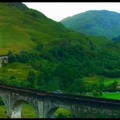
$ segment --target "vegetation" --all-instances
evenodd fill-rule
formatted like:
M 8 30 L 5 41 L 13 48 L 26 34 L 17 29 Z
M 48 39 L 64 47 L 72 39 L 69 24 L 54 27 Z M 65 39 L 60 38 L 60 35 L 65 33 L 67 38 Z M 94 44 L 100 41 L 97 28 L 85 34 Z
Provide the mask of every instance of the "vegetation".
M 0 70 L 0 83 L 4 84 L 26 88 L 30 88 L 39 90 L 54 91 L 59 89 L 67 93 L 81 94 L 83 95 L 88 92 L 92 92 L 96 96 L 102 95 L 102 91 L 114 91 L 118 90 L 119 82 L 115 81 L 107 85 L 105 82 L 107 80 L 104 78 L 120 78 L 120 44 L 103 37 L 97 37 L 90 35 L 85 35 L 81 33 L 75 32 L 64 27 L 61 23 L 51 20 L 41 13 L 32 9 L 27 8 L 24 4 L 20 3 L 0 3 L 0 15 L 1 13 L 0 24 L 1 27 L 0 32 L 0 55 L 6 54 L 9 58 L 9 64 L 3 64 L 3 66 Z M 11 13 L 13 13 L 11 17 Z
M 111 99 L 113 99 L 120 100 L 120 93 L 118 92 L 111 92 L 109 93 L 102 93 L 104 94 L 100 97 Z
M 11 52 L 8 53 L 9 59 L 9 65 L 5 65 L 1 71 L 1 78 L 2 82 L 6 75 L 7 80 L 4 80 L 4 83 L 9 84 L 13 84 L 15 80 L 16 82 L 16 86 L 20 86 L 25 87 L 38 89 L 38 90 L 42 89 L 50 91 L 53 91 L 57 89 L 60 89 L 66 92 L 71 92 L 77 93 L 79 92 L 84 94 L 87 91 L 91 91 L 90 89 L 96 90 L 98 89 L 102 91 L 105 90 L 101 87 L 105 87 L 103 85 L 104 77 L 119 77 L 119 65 L 118 67 L 119 61 L 114 59 L 114 63 L 116 63 L 112 67 L 110 63 L 113 65 L 113 60 L 111 59 L 107 59 L 108 56 L 104 55 L 104 59 L 105 61 L 105 57 L 107 61 L 108 62 L 100 60 L 100 52 L 96 57 L 92 57 L 91 54 L 89 55 L 84 54 L 83 52 L 84 51 L 79 49 L 74 46 L 72 46 L 68 48 L 70 49 L 63 48 L 61 49 L 58 47 L 49 51 L 48 50 L 45 54 L 43 48 L 39 50 L 35 48 L 35 51 L 22 51 L 18 54 L 14 54 Z M 13 66 L 14 65 L 18 65 L 17 70 L 15 67 L 14 70 L 10 69 L 9 70 L 9 66 Z M 115 90 L 114 85 L 108 86 L 108 90 Z M 91 81 L 91 79 L 94 84 L 88 87 L 87 84 Z M 18 77 L 21 77 L 25 82 L 23 85 L 22 83 Z M 23 65 L 22 71 L 19 70 L 19 65 Z M 22 76 L 19 76 L 20 72 L 22 73 Z M 118 83 L 115 82 L 115 87 Z M 24 68 L 25 64 L 27 69 Z M 44 52 L 40 54 L 40 51 Z M 115 71 L 117 68 L 118 72 Z M 56 84 L 56 87 L 53 85 Z M 27 70 L 27 72 L 25 71 L 23 70 Z M 7 75 L 4 74 L 7 73 Z
M 72 118 L 73 117 L 71 112 L 70 111 L 65 109 L 61 107 L 59 108 L 58 108 L 54 114 L 55 118 Z
M 119 99 L 120 98 L 118 94 L 112 95 L 103 93 L 106 91 L 115 92 L 120 90 L 120 52 L 119 35 L 117 38 L 113 32 L 115 37 L 111 40 L 107 38 L 103 37 L 96 37 L 91 35 L 87 35 L 67 29 L 61 23 L 51 20 L 41 13 L 35 10 L 27 8 L 24 4 L 20 3 L 0 3 L 0 40 L 0 55 L 8 55 L 9 59 L 8 65 L 3 63 L 3 65 L 0 69 L 0 84 L 4 84 L 19 87 L 31 89 L 50 91 L 61 90 L 64 92 L 68 93 L 86 95 L 90 95 L 98 97 L 103 97 L 115 99 Z M 27 118 L 31 117 L 35 118 L 36 116 L 32 107 L 27 105 L 23 105 L 24 109 L 22 111 L 22 117 Z M 56 111 L 55 116 L 57 118 L 69 118 L 73 115 L 70 112 L 62 108 L 60 108 Z M 6 112 L 4 107 L 0 106 L 0 117 L 6 118 Z M 0 105 L 3 105 L 2 101 L 0 101 Z M 110 32 L 109 35 L 113 35 Z
M 0 12 L 1 16 L 0 21 L 0 28 L 1 26 L 0 33 L 0 55 L 7 54 L 8 51 L 11 50 L 15 53 L 17 53 L 22 50 L 32 50 L 32 48 L 36 46 L 39 43 L 43 43 L 41 44 L 46 45 L 49 41 L 53 41 L 55 38 L 56 40 L 62 36 L 67 36 L 68 30 L 59 23 L 47 18 L 46 16 L 39 12 L 35 10 L 31 9 L 29 9 L 26 7 L 23 9 L 22 10 L 19 6 L 23 7 L 25 5 L 21 3 L 12 3 L 8 2 L 10 3 L 0 3 Z M 12 12 L 12 16 L 11 14 Z
M 37 113 L 36 115 L 34 108 L 29 104 L 25 104 L 25 102 L 22 106 L 21 117 L 24 118 L 37 118 Z M 7 118 L 6 109 L 4 105 L 0 105 L 0 118 Z

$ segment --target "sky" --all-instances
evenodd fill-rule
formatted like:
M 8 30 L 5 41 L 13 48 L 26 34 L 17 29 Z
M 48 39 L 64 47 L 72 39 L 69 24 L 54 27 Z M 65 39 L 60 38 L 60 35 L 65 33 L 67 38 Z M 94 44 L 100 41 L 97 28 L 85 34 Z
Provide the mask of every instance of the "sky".
M 27 7 L 37 10 L 41 12 L 46 16 L 51 19 L 58 22 L 63 19 L 69 16 L 72 16 L 76 14 L 84 12 L 90 10 L 105 10 L 114 11 L 120 13 L 120 2 L 23 2 L 23 3 L 28 6 Z

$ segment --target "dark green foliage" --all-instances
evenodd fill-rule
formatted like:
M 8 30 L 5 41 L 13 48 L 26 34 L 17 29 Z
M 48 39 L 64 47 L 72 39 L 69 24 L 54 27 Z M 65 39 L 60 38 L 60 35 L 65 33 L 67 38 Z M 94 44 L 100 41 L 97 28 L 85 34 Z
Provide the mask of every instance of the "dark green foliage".
M 29 59 L 29 56 L 27 52 L 23 51 L 22 50 L 19 54 L 18 59 L 18 61 L 23 63 L 27 63 Z
M 30 84 L 29 88 L 30 87 L 34 88 L 35 87 L 36 75 L 34 71 L 29 71 L 28 74 L 27 80 Z
M 85 81 L 81 79 L 78 79 L 74 80 L 74 81 L 69 87 L 69 92 L 77 93 L 80 94 L 84 95 L 87 91 L 87 89 Z
M 8 54 L 7 54 L 9 58 L 9 62 L 11 63 L 16 61 L 16 55 L 12 53 L 14 52 L 10 51 L 9 50 Z
M 26 63 L 30 64 L 33 68 L 37 70 L 39 73 L 37 76 L 33 71 L 28 73 L 28 77 L 27 80 L 29 84 L 32 84 L 30 86 L 36 89 L 41 89 L 53 91 L 57 89 L 60 89 L 67 92 L 76 92 L 82 94 L 86 93 L 86 91 L 90 89 L 86 87 L 86 83 L 81 79 L 84 77 L 89 77 L 94 75 L 98 75 L 115 77 L 119 77 L 119 65 L 118 67 L 119 61 L 119 55 L 118 57 L 114 55 L 113 55 L 106 51 L 98 50 L 94 49 L 95 51 L 94 53 L 92 48 L 90 51 L 84 51 L 84 50 L 81 46 L 77 45 L 69 45 L 69 47 L 57 46 L 56 46 L 52 49 L 49 51 L 45 51 L 42 45 L 40 44 L 32 51 L 22 51 L 18 54 L 16 54 L 16 60 L 19 62 Z M 101 95 L 103 90 L 103 82 L 102 80 L 95 83 L 93 84 L 94 88 L 92 88 L 94 96 L 95 95 Z M 90 42 L 90 46 L 94 47 L 93 46 L 93 43 Z M 56 84 L 56 87 L 54 87 L 54 84 Z M 28 83 L 24 83 L 26 84 L 25 87 Z
M 66 116 L 65 116 L 60 113 L 61 114 L 58 114 L 57 118 L 66 118 Z
M 1 97 L 0 100 L 0 105 L 4 105 L 3 99 Z
M 92 92 L 93 96 L 101 96 L 104 89 L 104 83 L 103 79 L 98 80 L 96 83 L 93 83 L 92 88 Z
M 39 51 L 41 51 L 43 48 L 43 44 L 38 44 L 35 49 Z
M 118 85 L 118 83 L 115 79 L 115 81 L 111 83 L 108 87 L 109 91 L 111 92 L 115 92 Z

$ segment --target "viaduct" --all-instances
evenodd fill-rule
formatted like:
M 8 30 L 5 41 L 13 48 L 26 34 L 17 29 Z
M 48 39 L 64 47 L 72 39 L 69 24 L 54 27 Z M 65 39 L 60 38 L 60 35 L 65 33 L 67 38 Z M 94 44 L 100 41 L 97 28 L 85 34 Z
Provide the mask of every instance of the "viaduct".
M 104 115 L 104 117 L 108 116 L 114 118 L 120 117 L 120 101 L 118 100 L 107 99 L 90 97 L 86 96 L 82 96 L 66 94 L 58 94 L 41 91 L 32 90 L 28 89 L 19 88 L 17 87 L 13 87 L 5 85 L 0 85 L 0 96 L 2 99 L 6 108 L 6 113 L 8 118 L 21 118 L 21 113 L 22 103 L 26 101 L 26 102 L 31 103 L 36 113 L 38 118 L 54 118 L 54 112 L 55 112 L 57 108 L 62 107 L 68 110 L 70 110 L 73 116 L 73 117 L 78 118 L 80 117 L 79 114 L 85 114 L 86 118 L 95 118 L 95 115 L 98 113 L 102 115 Z

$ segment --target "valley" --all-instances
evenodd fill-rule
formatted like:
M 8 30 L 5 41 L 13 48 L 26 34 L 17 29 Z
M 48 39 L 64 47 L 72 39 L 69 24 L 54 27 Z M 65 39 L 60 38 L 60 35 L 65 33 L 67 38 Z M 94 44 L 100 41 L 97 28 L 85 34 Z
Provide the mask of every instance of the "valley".
M 91 93 L 90 95 L 95 97 L 104 98 L 116 99 L 120 100 L 120 95 L 116 92 L 120 92 L 120 57 L 119 26 L 115 27 L 115 21 L 120 19 L 120 15 L 116 13 L 108 11 L 89 11 L 67 18 L 63 19 L 61 22 L 57 22 L 47 17 L 42 13 L 36 10 L 28 8 L 27 6 L 22 3 L 0 3 L 0 56 L 4 55 L 8 56 L 8 63 L 2 62 L 2 66 L 0 69 L 0 84 L 8 85 L 18 87 L 36 90 L 40 91 L 42 90 L 52 92 L 59 90 L 65 93 L 74 94 L 85 95 L 89 92 Z M 24 104 L 23 118 L 35 117 L 34 113 L 29 114 L 28 110 L 33 108 L 29 107 L 31 106 Z M 4 107 L 0 105 L 0 117 L 6 118 L 4 113 L 5 111 Z M 110 12 L 114 16 L 111 20 Z M 70 116 L 69 112 L 64 112 L 69 116 Z M 65 110 L 61 109 L 60 112 Z M 110 20 L 109 22 L 104 22 Z M 13 13 L 11 17 L 11 13 Z M 114 31 L 117 30 L 117 32 Z

